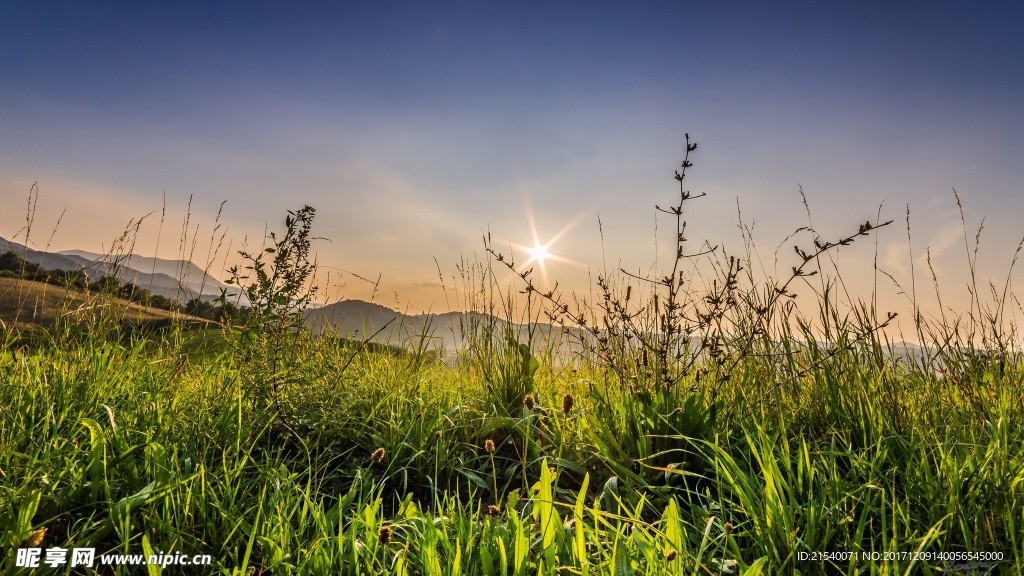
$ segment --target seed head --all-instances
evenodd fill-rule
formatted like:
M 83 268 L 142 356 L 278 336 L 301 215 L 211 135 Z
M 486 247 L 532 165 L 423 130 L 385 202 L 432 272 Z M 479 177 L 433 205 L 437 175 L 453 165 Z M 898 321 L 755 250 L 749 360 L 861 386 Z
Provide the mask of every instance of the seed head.
M 501 511 L 499 506 L 495 504 L 492 504 L 487 506 L 487 515 L 492 516 L 496 516 L 500 515 Z
M 495 452 L 496 448 L 494 443 L 492 439 L 489 438 L 485 440 L 484 446 L 487 453 L 492 454 Z
M 376 464 L 380 462 L 384 459 L 386 455 L 386 451 L 384 447 L 379 447 L 372 453 L 371 458 L 371 463 Z
M 574 396 L 570 393 L 568 393 L 563 396 L 562 403 L 562 410 L 565 415 L 568 415 L 571 411 L 574 405 Z
M 533 395 L 527 394 L 524 398 L 523 402 L 524 406 L 527 410 L 533 410 L 535 406 L 535 400 Z
M 666 561 L 670 562 L 674 560 L 677 556 L 677 551 L 673 549 L 670 549 L 665 552 L 665 557 Z
M 21 547 L 27 547 L 32 548 L 39 547 L 42 542 L 47 531 L 47 527 L 44 526 L 33 531 L 26 537 Z
M 735 530 L 735 526 L 730 522 L 726 522 L 724 526 L 724 529 L 726 534 L 730 534 Z
M 378 534 L 378 539 L 381 544 L 388 544 L 392 537 L 392 530 L 389 525 L 384 525 L 379 528 Z

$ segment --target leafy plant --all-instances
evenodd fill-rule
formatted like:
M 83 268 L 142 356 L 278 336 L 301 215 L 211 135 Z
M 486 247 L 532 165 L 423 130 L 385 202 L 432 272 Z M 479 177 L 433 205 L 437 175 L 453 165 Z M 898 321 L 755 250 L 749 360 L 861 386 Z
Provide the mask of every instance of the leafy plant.
M 239 251 L 246 263 L 241 269 L 237 265 L 230 269 L 227 284 L 239 286 L 251 309 L 242 326 L 236 349 L 242 377 L 256 404 L 271 403 L 281 425 L 296 439 L 302 440 L 289 421 L 282 401 L 283 387 L 294 382 L 300 366 L 298 341 L 302 336 L 303 312 L 314 296 L 317 288 L 310 284 L 316 269 L 316 263 L 311 258 L 311 229 L 316 210 L 308 205 L 297 211 L 289 211 L 285 221 L 285 232 L 279 236 L 274 231 L 268 235 L 271 245 L 256 253 Z M 228 296 L 225 289 L 220 296 L 221 307 L 228 307 Z

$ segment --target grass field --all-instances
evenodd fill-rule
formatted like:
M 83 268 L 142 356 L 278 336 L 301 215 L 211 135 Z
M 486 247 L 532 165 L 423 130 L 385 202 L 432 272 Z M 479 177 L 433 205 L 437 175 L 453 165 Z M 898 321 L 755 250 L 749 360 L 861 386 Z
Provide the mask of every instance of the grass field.
M 774 341 L 775 356 L 749 354 L 725 379 L 695 376 L 669 390 L 626 387 L 599 363 L 561 362 L 511 344 L 478 348 L 456 364 L 295 333 L 286 343 L 292 360 L 278 397 L 288 428 L 275 415 L 276 407 L 252 390 L 250 369 L 240 363 L 238 331 L 180 326 L 142 335 L 97 328 L 86 338 L 53 328 L 43 344 L 5 350 L 0 360 L 0 558 L 4 573 L 93 573 L 79 568 L 14 568 L 16 548 L 94 547 L 101 552 L 210 554 L 212 567 L 166 567 L 168 574 L 1024 574 L 1024 374 L 1019 356 L 1009 350 L 962 350 L 942 373 L 887 355 L 874 337 L 822 346 L 805 340 Z M 97 573 L 141 574 L 148 568 L 107 566 Z
M 832 253 L 893 222 L 868 222 L 832 242 L 813 232 L 788 277 L 757 279 L 751 261 L 685 248 L 683 204 L 694 198 L 681 186 L 694 144 L 688 138 L 677 204 L 663 210 L 676 222 L 673 258 L 660 279 L 599 275 L 596 302 L 568 301 L 555 290 L 542 292 L 524 269 L 486 243 L 488 262 L 462 268 L 469 345 L 454 356 L 314 335 L 302 327 L 315 276 L 311 207 L 288 213 L 285 232 L 229 272 L 249 309 L 222 325 L 143 310 L 104 294 L 80 294 L 0 280 L 3 349 L 0 366 L 0 561 L 4 573 L 134 574 L 491 575 L 1023 574 L 1024 564 L 1024 365 L 1017 333 L 1006 313 L 1011 282 L 987 304 L 973 297 L 966 315 L 923 316 L 911 289 L 917 347 L 888 341 L 886 329 L 896 316 L 862 304 L 837 305 L 837 277 L 820 268 Z M 26 552 L 95 548 L 95 567 L 59 564 L 28 568 Z M 521 327 L 544 312 L 578 340 L 569 352 Z M 118 553 L 174 563 L 125 566 Z M 498 283 L 495 268 L 512 270 L 515 288 Z M 712 260 L 703 271 L 690 265 L 694 257 Z M 971 295 L 979 294 L 972 261 Z M 207 565 L 183 565 L 205 554 Z M 806 288 L 798 308 L 794 288 Z

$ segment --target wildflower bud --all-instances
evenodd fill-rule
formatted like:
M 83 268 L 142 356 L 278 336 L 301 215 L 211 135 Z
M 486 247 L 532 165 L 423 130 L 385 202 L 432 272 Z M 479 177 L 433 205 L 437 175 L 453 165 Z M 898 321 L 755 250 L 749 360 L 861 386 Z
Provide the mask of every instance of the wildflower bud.
M 724 526 L 724 529 L 726 534 L 730 534 L 734 531 L 735 527 L 731 522 L 726 522 Z
M 670 562 L 677 558 L 677 551 L 673 549 L 670 549 L 665 552 L 665 557 L 666 561 Z
M 565 415 L 568 415 L 571 411 L 574 405 L 574 399 L 571 393 L 568 393 L 563 396 L 562 403 L 562 410 Z
M 484 446 L 487 453 L 492 454 L 495 452 L 496 448 L 493 440 L 489 438 L 485 440 Z
M 533 410 L 535 406 L 535 400 L 533 396 L 528 393 L 524 398 L 523 402 L 524 406 L 527 410 Z
M 384 525 L 380 527 L 378 534 L 378 539 L 380 543 L 385 545 L 389 543 L 392 537 L 392 529 L 388 525 Z
M 371 461 L 374 465 L 380 462 L 386 457 L 386 452 L 385 448 L 381 447 L 375 450 L 372 454 Z

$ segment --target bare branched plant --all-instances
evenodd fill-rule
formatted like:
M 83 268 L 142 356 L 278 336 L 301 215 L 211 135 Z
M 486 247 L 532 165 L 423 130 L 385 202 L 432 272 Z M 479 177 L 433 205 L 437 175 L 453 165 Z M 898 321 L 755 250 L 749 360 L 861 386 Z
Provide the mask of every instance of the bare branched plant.
M 686 381 L 689 394 L 703 388 L 709 391 L 712 412 L 720 389 L 746 360 L 771 350 L 770 340 L 798 328 L 794 299 L 796 284 L 820 273 L 821 257 L 893 222 L 863 222 L 855 232 L 830 242 L 811 229 L 813 247 L 792 246 L 799 260 L 783 278 L 758 280 L 751 272 L 750 249 L 745 260 L 728 254 L 724 248 L 706 241 L 693 250 L 687 235 L 687 214 L 690 201 L 707 196 L 686 188 L 688 170 L 693 166 L 691 155 L 699 146 L 686 135 L 682 162 L 673 175 L 680 188 L 671 206 L 655 205 L 657 212 L 668 215 L 674 223 L 671 263 L 665 271 L 639 275 L 620 268 L 610 275 L 606 270 L 597 277 L 598 301 L 592 303 L 560 292 L 557 285 L 547 292 L 538 288 L 531 277 L 532 269 L 519 270 L 512 258 L 499 252 L 485 239 L 487 252 L 517 275 L 526 294 L 538 294 L 548 305 L 547 315 L 554 322 L 574 326 L 584 335 L 583 342 L 615 376 L 624 391 L 645 398 L 680 394 L 679 384 Z M 886 328 L 895 315 L 891 314 L 868 325 L 849 324 L 837 348 L 822 357 L 831 357 Z M 787 379 L 796 380 L 809 370 L 808 366 L 792 370 Z

